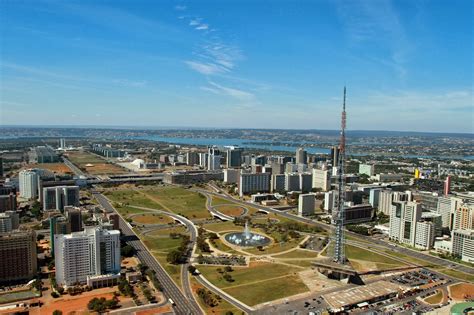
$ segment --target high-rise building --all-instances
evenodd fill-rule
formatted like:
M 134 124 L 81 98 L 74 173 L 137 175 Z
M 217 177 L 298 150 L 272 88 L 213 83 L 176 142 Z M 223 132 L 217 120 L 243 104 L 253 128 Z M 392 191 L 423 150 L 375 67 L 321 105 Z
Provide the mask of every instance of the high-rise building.
M 330 213 L 331 213 L 334 207 L 335 197 L 335 193 L 334 191 L 330 191 L 325 193 L 324 202 L 324 210 Z
M 240 169 L 236 169 L 228 168 L 224 170 L 224 182 L 227 183 L 235 183 L 235 184 L 239 182 Z
M 220 150 L 215 146 L 211 146 L 213 147 L 208 147 L 208 170 L 219 170 L 221 165 L 221 157 Z
M 273 175 L 283 174 L 285 170 L 285 164 L 275 161 L 274 160 L 271 164 L 272 174 Z
M 6 233 L 18 229 L 19 225 L 19 214 L 15 211 L 7 211 L 3 213 L 0 213 L 0 233 Z
M 199 163 L 199 154 L 196 152 L 187 152 L 186 155 L 186 161 L 187 165 L 193 166 L 194 165 L 198 165 Z
M 54 186 L 52 187 L 47 187 L 43 188 L 43 208 L 46 212 L 46 210 L 54 210 L 54 209 L 63 211 L 65 206 L 79 206 L 79 186 Z
M 0 178 L 4 177 L 4 173 L 3 162 L 3 156 L 0 156 Z
M 450 194 L 451 184 L 451 177 L 448 175 L 445 180 L 444 185 L 444 195 L 447 196 Z
M 296 164 L 306 164 L 307 162 L 307 151 L 303 148 L 301 147 L 296 150 Z
M 451 207 L 452 202 L 450 197 L 439 197 L 438 200 L 437 209 L 437 213 L 441 215 L 442 221 L 442 227 L 448 228 L 450 227 L 450 223 L 452 210 L 452 205 Z
M 208 153 L 199 153 L 199 166 L 205 169 L 209 168 L 208 167 Z
M 331 147 L 330 157 L 332 162 L 332 167 L 337 167 L 338 165 L 339 158 L 339 154 L 340 150 L 338 145 Z
M 457 207 L 454 212 L 453 221 L 453 225 L 452 229 L 455 230 L 459 229 L 462 230 L 469 230 L 474 229 L 474 204 L 466 203 L 462 203 L 457 206 Z
M 13 192 L 8 194 L 2 195 L 0 195 L 0 213 L 3 212 L 11 210 L 15 210 L 17 209 L 16 194 L 14 194 Z
M 248 173 L 240 173 L 239 188 L 239 195 L 242 196 L 246 194 L 250 194 L 268 192 L 270 191 L 270 184 L 271 174 L 267 173 L 252 174 Z
M 290 162 L 287 162 L 285 165 L 285 173 L 293 173 L 298 171 L 298 165 L 294 163 Z
M 0 283 L 8 283 L 22 280 L 26 281 L 36 277 L 37 268 L 36 235 L 34 231 L 14 231 L 12 232 L 0 234 Z
M 69 234 L 71 231 L 70 225 L 67 219 L 58 211 L 49 214 L 50 239 L 50 244 L 52 256 L 56 255 L 55 254 L 55 235 Z
M 38 182 L 39 176 L 36 171 L 30 170 L 24 170 L 19 173 L 19 175 L 20 197 L 28 199 L 36 199 L 38 196 Z
M 416 229 L 415 242 L 414 246 L 417 248 L 423 249 L 424 250 L 428 250 L 432 248 L 434 244 L 435 236 L 435 232 L 436 228 L 433 222 L 429 221 L 427 221 L 421 220 L 423 221 L 416 222 Z
M 329 190 L 330 190 L 330 175 L 328 170 L 326 169 L 313 169 L 312 172 L 312 188 L 316 188 L 320 189 L 325 192 Z
M 300 189 L 300 181 L 299 174 L 297 173 L 285 173 L 285 191 L 289 192 L 294 191 L 299 191 Z
M 458 257 L 462 260 L 467 262 L 474 263 L 474 230 L 470 229 L 471 230 L 454 230 L 452 234 L 452 254 Z
M 71 233 L 72 232 L 77 232 L 82 231 L 82 214 L 80 208 L 71 206 L 65 206 L 64 209 L 64 213 L 67 220 L 69 224 Z
M 372 206 L 373 207 L 378 209 L 379 205 L 380 193 L 382 190 L 383 189 L 376 188 L 374 189 L 370 189 L 369 194 L 369 202 Z
M 310 192 L 312 189 L 313 178 L 312 173 L 299 173 L 299 190 L 303 192 L 304 193 Z
M 286 178 L 285 174 L 276 174 L 272 176 L 271 191 L 274 192 L 283 193 L 285 190 L 285 178 Z
M 77 284 L 83 284 L 87 282 L 88 277 L 111 274 L 116 274 L 120 272 L 120 231 L 114 230 L 106 230 L 99 227 L 86 227 L 84 231 L 63 235 L 55 235 L 55 256 L 56 278 L 58 285 L 63 286 L 71 286 Z
M 232 168 L 237 167 L 237 168 L 241 167 L 242 161 L 242 157 L 243 149 L 240 148 L 235 146 L 227 146 L 229 147 L 225 147 L 226 151 L 226 162 L 227 168 Z
M 313 215 L 315 211 L 315 195 L 313 194 L 301 194 L 299 195 L 298 206 L 298 215 L 300 216 L 304 216 Z
M 60 139 L 59 149 L 66 149 L 66 140 L 63 138 Z
M 413 246 L 415 246 L 416 236 L 416 223 L 420 221 L 422 213 L 421 203 L 413 202 L 402 201 L 400 202 L 393 202 L 392 204 L 390 216 L 390 228 L 389 235 L 390 239 L 396 241 Z

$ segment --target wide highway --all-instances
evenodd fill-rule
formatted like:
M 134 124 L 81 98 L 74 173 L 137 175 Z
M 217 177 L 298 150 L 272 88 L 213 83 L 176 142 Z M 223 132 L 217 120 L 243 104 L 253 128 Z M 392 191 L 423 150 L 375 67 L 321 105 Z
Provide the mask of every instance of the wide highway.
M 173 281 L 163 268 L 140 240 L 136 234 L 133 231 L 128 223 L 119 215 L 120 219 L 119 223 L 119 227 L 126 239 L 126 243 L 132 246 L 135 250 L 140 261 L 156 272 L 156 277 L 163 287 L 163 292 L 167 297 L 172 299 L 175 304 L 174 309 L 176 314 L 190 315 L 203 314 L 200 308 L 193 299 L 188 299 Z M 97 192 L 93 192 L 95 198 L 106 211 L 114 212 L 118 213 L 105 196 Z

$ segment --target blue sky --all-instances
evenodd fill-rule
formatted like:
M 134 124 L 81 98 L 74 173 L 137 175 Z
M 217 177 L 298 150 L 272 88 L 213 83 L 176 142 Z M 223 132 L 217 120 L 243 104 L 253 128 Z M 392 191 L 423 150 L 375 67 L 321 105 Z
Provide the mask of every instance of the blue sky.
M 206 1 L 14 1 L 0 0 L 1 51 L 0 70 L 0 124 L 152 126 L 191 126 L 202 127 L 338 129 L 343 85 L 348 87 L 348 129 L 473 132 L 473 1 L 390 1 L 386 0 L 360 1 L 257 1 L 246 0 Z

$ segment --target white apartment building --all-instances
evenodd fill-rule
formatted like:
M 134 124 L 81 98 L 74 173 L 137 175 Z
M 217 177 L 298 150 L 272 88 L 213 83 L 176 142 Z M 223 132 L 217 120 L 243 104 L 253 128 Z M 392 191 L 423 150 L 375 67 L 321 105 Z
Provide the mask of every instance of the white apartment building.
M 393 202 L 391 211 L 390 216 L 390 226 L 389 239 L 413 246 L 415 246 L 416 240 L 416 223 L 420 221 L 422 212 L 421 204 L 414 202 L 400 201 L 402 202 Z
M 464 261 L 474 263 L 474 230 L 470 229 L 471 230 L 454 230 L 452 234 L 452 251 L 453 255 L 460 257 Z
M 466 203 L 462 203 L 458 204 L 454 211 L 452 230 L 460 229 L 465 230 L 470 230 L 474 229 L 474 204 Z
M 86 283 L 89 277 L 110 274 L 116 274 L 120 272 L 120 231 L 116 230 L 106 230 L 99 227 L 86 227 L 84 231 L 54 236 L 55 250 L 56 282 L 61 286 L 70 286 Z
M 327 191 L 330 190 L 330 180 L 329 171 L 325 169 L 313 169 L 312 173 L 312 188 L 319 188 L 323 191 Z
M 39 176 L 35 171 L 31 170 L 24 170 L 19 173 L 19 175 L 20 197 L 28 199 L 36 199 L 38 196 L 38 176 Z
M 435 226 L 433 222 L 425 221 L 421 221 L 416 223 L 415 247 L 418 248 L 425 250 L 431 249 L 433 247 L 435 238 Z
M 241 173 L 239 181 L 239 195 L 242 196 L 246 194 L 252 194 L 260 192 L 270 192 L 270 188 L 271 174 L 269 173 L 258 173 L 254 174 L 250 173 Z
M 330 191 L 325 193 L 324 202 L 324 210 L 330 212 L 332 211 L 334 207 L 335 197 L 335 193 L 334 191 Z

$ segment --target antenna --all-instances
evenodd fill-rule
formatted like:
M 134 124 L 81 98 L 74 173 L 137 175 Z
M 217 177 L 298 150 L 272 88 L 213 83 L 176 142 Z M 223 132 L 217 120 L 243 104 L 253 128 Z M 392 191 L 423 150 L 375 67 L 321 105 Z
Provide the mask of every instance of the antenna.
M 343 108 L 341 116 L 341 132 L 339 148 L 339 157 L 337 173 L 337 195 L 336 202 L 337 204 L 336 211 L 333 217 L 333 221 L 336 225 L 335 230 L 335 244 L 333 261 L 343 265 L 346 261 L 345 252 L 344 225 L 345 211 L 345 172 L 344 168 L 345 156 L 345 139 L 346 117 L 346 88 L 344 85 L 343 100 Z

